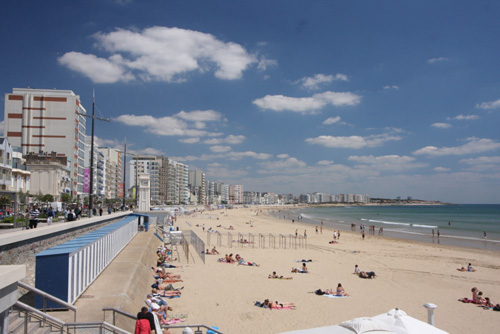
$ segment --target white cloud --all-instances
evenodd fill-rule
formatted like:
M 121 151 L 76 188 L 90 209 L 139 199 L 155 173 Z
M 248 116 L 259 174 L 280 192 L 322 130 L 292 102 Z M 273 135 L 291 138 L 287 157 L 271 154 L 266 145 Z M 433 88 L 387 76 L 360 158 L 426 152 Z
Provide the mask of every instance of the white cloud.
M 317 165 L 322 166 L 332 165 L 335 162 L 331 160 L 321 160 L 317 162 Z
M 112 54 L 108 59 L 100 58 L 94 55 L 75 52 L 69 52 L 60 57 L 59 61 L 62 65 L 87 76 L 95 82 L 108 83 L 131 80 L 135 77 L 147 81 L 163 81 L 170 82 L 185 81 L 186 74 L 193 71 L 204 72 L 214 69 L 216 78 L 227 80 L 232 80 L 241 78 L 244 71 L 253 63 L 257 62 L 256 57 L 245 50 L 241 45 L 231 42 L 225 42 L 218 40 L 214 35 L 186 29 L 155 26 L 141 31 L 118 29 L 109 33 L 99 32 L 93 36 L 97 47 Z
M 68 52 L 59 58 L 58 61 L 61 65 L 65 66 L 72 70 L 80 73 L 86 76 L 96 83 L 112 83 L 120 81 L 125 82 L 131 81 L 135 78 L 133 74 L 120 64 L 114 61 L 115 58 L 103 59 L 105 58 L 99 58 L 94 55 L 77 52 Z
M 198 143 L 200 142 L 200 138 L 196 137 L 192 137 L 194 138 L 190 138 L 180 139 L 179 142 L 187 144 L 193 144 Z
M 162 151 L 154 148 L 147 148 L 145 149 L 141 149 L 140 151 L 136 151 L 135 155 L 136 154 L 143 154 L 155 156 L 159 155 L 163 155 L 166 154 Z
M 201 141 L 199 137 L 207 136 L 208 137 L 216 137 L 222 135 L 221 133 L 214 133 L 207 131 L 205 122 L 216 122 L 225 121 L 220 113 L 213 110 L 197 110 L 189 112 L 182 111 L 172 116 L 159 117 L 159 118 L 149 115 L 128 115 L 130 114 L 121 115 L 113 120 L 126 125 L 143 127 L 148 131 L 157 135 L 166 136 L 181 136 L 194 137 L 181 140 L 180 142 L 193 144 Z M 232 144 L 237 143 L 237 139 L 241 141 L 246 137 L 230 135 L 225 142 Z M 212 144 L 218 144 L 219 142 L 209 143 Z
M 361 96 L 355 94 L 350 92 L 335 92 L 327 91 L 322 93 L 316 94 L 311 97 L 305 97 L 301 98 L 289 97 L 281 95 L 266 95 L 265 97 L 254 100 L 253 103 L 262 109 L 277 111 L 282 111 L 286 110 L 306 114 L 313 114 L 318 110 L 328 105 L 339 106 L 353 106 L 359 104 L 361 101 Z
M 281 159 L 285 159 L 289 157 L 289 155 L 287 154 L 281 154 L 277 155 L 277 158 Z
M 388 85 L 383 87 L 384 90 L 388 90 L 392 89 L 397 90 L 399 89 L 399 86 L 395 85 Z
M 435 166 L 434 171 L 439 172 L 447 172 L 451 170 L 450 168 L 440 167 L 436 167 Z
M 338 116 L 334 117 L 331 117 L 325 120 L 322 124 L 326 125 L 330 125 L 338 122 L 342 119 Z
M 182 111 L 174 115 L 176 117 L 189 121 L 195 122 L 218 121 L 222 118 L 222 114 L 216 111 L 212 110 L 197 110 L 189 112 Z
M 440 148 L 433 146 L 427 146 L 413 152 L 413 154 L 420 155 L 436 156 L 451 155 L 463 155 L 467 154 L 480 153 L 493 150 L 500 148 L 500 143 L 490 139 L 482 139 L 473 137 L 466 140 L 469 142 L 461 146 L 455 147 L 446 147 Z
M 257 68 L 258 70 L 263 71 L 267 70 L 269 68 L 278 66 L 278 62 L 276 60 L 268 59 L 264 58 L 266 57 L 261 57 L 261 58 L 258 63 Z
M 266 160 L 272 157 L 272 154 L 262 153 L 258 153 L 251 151 L 244 152 L 232 152 L 213 154 L 203 154 L 200 156 L 192 156 L 176 157 L 172 157 L 173 160 L 181 161 L 196 161 L 198 160 L 203 161 L 218 160 L 223 159 L 236 160 L 240 160 L 244 158 L 251 158 L 259 160 Z
M 390 155 L 382 156 L 376 156 L 370 155 L 368 156 L 351 156 L 347 159 L 362 164 L 355 167 L 358 168 L 367 168 L 374 169 L 382 171 L 405 171 L 409 169 L 425 167 L 429 164 L 417 162 L 415 158 L 407 156 Z
M 437 128 L 448 128 L 452 127 L 452 125 L 447 123 L 434 123 L 430 126 Z
M 219 153 L 222 153 L 227 152 L 231 150 L 231 148 L 230 146 L 225 146 L 219 145 L 210 147 L 211 152 Z
M 304 162 L 293 157 L 289 157 L 287 158 L 282 160 L 265 162 L 260 163 L 260 165 L 264 168 L 268 170 L 280 170 L 290 168 L 305 167 L 307 164 Z
M 324 83 L 329 83 L 333 81 L 348 81 L 348 77 L 344 74 L 338 73 L 335 75 L 316 74 L 312 77 L 306 77 L 302 78 L 296 82 L 302 86 L 302 88 L 314 90 L 319 88 L 320 85 Z
M 443 57 L 439 57 L 437 58 L 431 58 L 427 60 L 427 63 L 433 64 L 434 63 L 440 62 L 444 62 L 449 60 L 449 58 Z
M 392 141 L 397 141 L 403 138 L 399 136 L 395 136 L 390 134 L 382 134 L 378 135 L 371 135 L 366 137 L 358 136 L 351 136 L 347 137 L 341 136 L 327 136 L 325 135 L 314 138 L 307 138 L 305 141 L 310 144 L 320 145 L 325 147 L 334 148 L 347 148 L 358 149 L 366 147 L 373 147 L 382 146 L 385 142 Z
M 483 102 L 479 104 L 476 104 L 475 108 L 487 110 L 496 109 L 500 108 L 500 99 L 498 99 L 498 100 L 490 102 Z
M 221 144 L 231 144 L 233 145 L 242 143 L 246 138 L 245 136 L 241 135 L 228 135 L 227 137 L 223 138 L 216 138 L 208 139 L 203 142 L 206 144 L 212 145 Z
M 479 116 L 477 115 L 463 115 L 461 114 L 455 117 L 447 117 L 447 120 L 475 120 L 479 119 Z
M 496 170 L 500 171 L 500 156 L 483 156 L 481 157 L 476 158 L 464 159 L 460 160 L 460 163 L 466 164 L 470 166 L 468 170 L 482 171 L 491 170 Z

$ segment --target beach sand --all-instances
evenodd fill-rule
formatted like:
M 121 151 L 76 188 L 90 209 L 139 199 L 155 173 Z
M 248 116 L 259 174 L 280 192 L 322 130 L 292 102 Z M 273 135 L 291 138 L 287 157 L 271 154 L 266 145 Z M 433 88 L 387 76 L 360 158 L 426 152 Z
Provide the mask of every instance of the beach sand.
M 171 270 L 181 274 L 184 282 L 175 284 L 185 286 L 181 298 L 169 300 L 169 304 L 174 308 L 173 314 L 188 314 L 187 323 L 217 326 L 223 333 L 279 333 L 294 330 L 333 325 L 353 318 L 378 315 L 396 307 L 419 320 L 427 321 L 427 310 L 422 306 L 426 303 L 436 303 L 435 318 L 436 326 L 451 333 L 495 333 L 498 329 L 500 313 L 457 301 L 461 297 L 471 298 L 471 289 L 474 285 L 495 303 L 500 303 L 500 252 L 435 245 L 397 240 L 367 233 L 364 241 L 359 232 L 349 232 L 341 231 L 340 244 L 328 244 L 333 238 L 333 231 L 323 227 L 323 233 L 316 233 L 313 226 L 271 217 L 266 207 L 208 211 L 198 214 L 178 217 L 176 224 L 183 230 L 191 229 L 207 243 L 207 232 L 202 232 L 202 226 L 218 230 L 222 235 L 222 246 L 217 248 L 221 255 L 207 255 L 205 265 L 197 255 L 181 268 Z M 238 232 L 248 239 L 248 233 L 276 236 L 276 248 L 270 248 L 266 237 L 266 248 L 259 248 L 258 237 L 255 245 L 232 243 L 232 247 L 228 247 L 227 231 L 232 233 L 235 240 Z M 307 229 L 307 248 L 289 249 L 278 248 L 280 234 L 295 234 L 296 228 L 301 235 Z M 267 299 L 294 303 L 296 310 L 271 310 L 253 306 L 256 301 Z M 240 254 L 245 260 L 258 263 L 259 267 L 242 266 L 217 262 L 218 258 L 228 253 Z M 351 297 L 341 299 L 318 296 L 313 293 L 316 289 L 335 289 L 340 282 Z M 378 277 L 374 279 L 362 279 L 353 274 L 355 263 L 364 271 L 375 271 Z M 291 273 L 291 268 L 302 266 L 295 260 L 312 259 L 308 266 L 310 274 Z M 267 279 L 274 270 L 278 275 L 293 276 L 292 280 Z M 470 261 L 477 272 L 458 272 L 457 268 L 467 265 Z M 215 234 L 211 234 L 211 242 L 210 249 L 218 242 Z M 235 227 L 233 231 L 226 230 L 231 225 Z

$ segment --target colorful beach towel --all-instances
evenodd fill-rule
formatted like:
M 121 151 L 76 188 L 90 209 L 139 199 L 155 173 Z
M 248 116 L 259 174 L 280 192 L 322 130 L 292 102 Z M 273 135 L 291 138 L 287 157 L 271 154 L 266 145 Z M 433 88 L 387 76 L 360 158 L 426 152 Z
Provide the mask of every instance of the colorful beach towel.
M 175 318 L 173 319 L 169 319 L 161 321 L 162 324 L 169 324 L 167 325 L 178 323 L 187 321 L 184 319 L 179 319 Z
M 325 294 L 322 296 L 325 296 L 329 298 L 348 298 L 351 296 L 347 296 L 331 295 Z

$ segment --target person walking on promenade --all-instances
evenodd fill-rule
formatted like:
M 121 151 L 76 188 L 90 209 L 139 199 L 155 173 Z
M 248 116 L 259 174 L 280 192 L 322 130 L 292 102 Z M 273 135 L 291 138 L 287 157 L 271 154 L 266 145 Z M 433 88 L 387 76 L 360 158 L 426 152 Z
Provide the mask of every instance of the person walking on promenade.
M 103 214 L 103 209 L 101 206 L 99 209 L 99 215 L 102 216 Z
M 29 228 L 32 229 L 37 228 L 38 221 L 38 217 L 40 213 L 37 208 L 37 206 L 34 206 L 32 210 L 29 211 Z

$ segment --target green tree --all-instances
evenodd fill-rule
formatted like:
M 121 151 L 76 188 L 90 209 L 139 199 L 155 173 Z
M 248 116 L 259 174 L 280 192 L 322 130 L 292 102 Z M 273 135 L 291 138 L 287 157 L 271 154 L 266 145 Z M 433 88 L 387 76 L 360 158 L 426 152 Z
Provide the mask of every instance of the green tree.
M 66 204 L 70 203 L 72 200 L 72 198 L 70 194 L 64 193 L 61 196 L 61 201 Z

